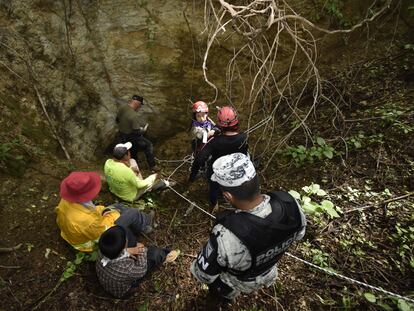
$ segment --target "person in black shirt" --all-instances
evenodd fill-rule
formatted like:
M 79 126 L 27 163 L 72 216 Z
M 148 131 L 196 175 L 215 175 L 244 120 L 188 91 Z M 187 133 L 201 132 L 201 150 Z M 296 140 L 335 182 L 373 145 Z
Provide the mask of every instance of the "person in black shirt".
M 206 176 L 209 184 L 209 201 L 214 211 L 218 209 L 217 199 L 220 192 L 221 191 L 218 183 L 210 180 L 210 178 L 213 173 L 212 164 L 217 159 L 222 156 L 234 153 L 242 153 L 247 155 L 248 151 L 247 136 L 245 133 L 238 133 L 238 126 L 239 122 L 237 113 L 234 108 L 227 106 L 219 109 L 217 116 L 217 125 L 221 131 L 221 134 L 210 139 L 200 152 L 195 157 L 190 173 L 189 182 L 194 182 L 199 171 L 207 162 Z

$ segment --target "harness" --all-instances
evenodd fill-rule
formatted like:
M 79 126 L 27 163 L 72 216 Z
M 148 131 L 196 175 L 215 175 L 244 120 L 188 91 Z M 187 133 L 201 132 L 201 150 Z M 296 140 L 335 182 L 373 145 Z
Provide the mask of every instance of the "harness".
M 269 193 L 272 212 L 265 219 L 246 212 L 241 212 L 235 213 L 234 211 L 221 213 L 217 216 L 217 222 L 224 226 L 239 238 L 242 243 L 247 247 L 252 259 L 251 267 L 245 271 L 240 271 L 229 268 L 225 268 L 226 271 L 243 281 L 251 280 L 260 275 L 264 274 L 277 264 L 278 261 L 291 244 L 295 241 L 298 234 L 304 226 L 298 204 L 294 198 L 286 192 L 280 191 Z

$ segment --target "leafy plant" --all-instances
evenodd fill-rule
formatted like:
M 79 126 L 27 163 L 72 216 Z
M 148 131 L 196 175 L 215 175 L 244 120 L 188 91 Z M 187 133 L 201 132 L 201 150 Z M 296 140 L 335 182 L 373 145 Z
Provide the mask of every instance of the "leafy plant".
M 404 44 L 404 49 L 414 51 L 414 44 L 406 44 L 405 46 Z M 414 12 L 414 7 L 410 8 L 413 9 Z
M 69 261 L 67 262 L 65 271 L 63 272 L 59 281 L 61 283 L 72 277 L 75 273 L 78 267 L 79 266 L 80 266 L 82 262 L 87 261 L 96 261 L 97 252 L 96 251 L 90 254 L 87 254 L 79 252 L 77 253 L 75 258 L 73 261 Z
M 311 215 L 318 214 L 327 213 L 331 218 L 335 218 L 339 217 L 338 212 L 341 212 L 340 208 L 335 206 L 330 200 L 324 199 L 319 203 L 318 203 L 311 198 L 323 197 L 327 197 L 327 192 L 320 188 L 320 184 L 313 184 L 313 182 L 310 186 L 306 186 L 302 188 L 305 194 L 303 195 L 293 190 L 288 191 L 295 199 L 300 200 L 302 207 L 306 213 Z
M 8 142 L 0 143 L 0 167 L 7 171 L 16 170 L 19 174 L 23 166 L 25 159 L 23 155 L 21 155 L 23 147 L 21 143 L 17 138 Z
M 336 19 L 339 24 L 340 25 L 344 27 L 350 26 L 349 25 L 349 23 L 342 12 L 343 2 L 342 0 L 328 0 L 325 4 L 324 9 L 325 11 L 335 19 Z
M 328 159 L 332 159 L 334 155 L 335 150 L 332 146 L 326 143 L 324 139 L 320 137 L 316 137 L 315 142 L 316 140 L 316 145 L 312 146 L 311 148 L 307 148 L 303 145 L 293 146 L 288 147 L 284 154 L 293 158 L 296 164 L 301 165 L 305 164 L 307 162 L 312 163 L 316 160 Z
M 414 226 L 405 226 L 398 222 L 395 227 L 396 232 L 390 235 L 390 239 L 398 244 L 398 248 L 397 253 L 401 259 L 401 263 L 394 261 L 400 270 L 403 271 L 404 269 L 404 262 L 408 262 L 413 270 L 414 268 L 414 256 L 412 248 L 412 245 L 414 245 Z
M 72 261 L 68 261 L 66 265 L 66 268 L 63 272 L 59 280 L 52 290 L 32 309 L 34 310 L 38 309 L 44 302 L 48 300 L 51 296 L 63 283 L 74 275 L 78 267 L 85 261 L 96 261 L 97 254 L 96 250 L 90 254 L 87 254 L 79 252 L 76 255 L 75 259 Z
M 145 303 L 140 305 L 140 306 L 137 307 L 137 311 L 146 311 L 148 310 L 148 306 L 149 304 L 150 303 L 146 302 Z
M 398 298 L 391 296 L 385 298 L 386 299 L 390 301 L 390 304 L 386 303 L 385 303 L 381 300 L 385 299 L 381 297 L 379 297 L 369 292 L 365 292 L 363 295 L 367 301 L 380 307 L 384 310 L 389 311 L 395 310 L 395 306 L 398 310 L 403 311 L 410 311 L 414 310 L 414 305 L 407 302 L 406 300 Z
M 313 245 L 308 241 L 307 241 L 302 244 L 303 246 L 302 251 L 306 257 L 310 257 L 312 262 L 317 265 L 324 268 L 327 268 L 328 270 L 335 271 L 331 266 L 331 262 L 333 259 L 330 255 L 321 249 L 318 248 Z
M 313 263 L 314 263 L 321 267 L 325 268 L 329 267 L 329 254 L 319 249 L 313 248 L 312 250 L 311 248 L 312 259 Z
M 256 306 L 253 307 L 248 309 L 243 309 L 240 311 L 263 311 L 263 309 L 259 308 Z

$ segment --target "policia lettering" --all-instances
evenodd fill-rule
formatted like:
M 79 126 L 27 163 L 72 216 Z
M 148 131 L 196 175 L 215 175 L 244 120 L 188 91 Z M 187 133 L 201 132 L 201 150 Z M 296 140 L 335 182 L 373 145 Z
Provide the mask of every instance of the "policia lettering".
M 301 238 L 297 236 L 302 233 L 306 223 L 305 219 L 296 200 L 286 192 L 278 191 L 269 194 L 272 211 L 265 219 L 246 212 L 225 212 L 217 215 L 217 222 L 225 227 L 233 233 L 246 247 L 251 255 L 252 261 L 251 267 L 244 271 L 239 271 L 225 267 L 221 267 L 217 262 L 217 236 L 211 235 L 209 241 L 204 247 L 197 260 L 199 268 L 208 275 L 216 275 L 225 271 L 235 276 L 241 280 L 251 279 L 263 274 L 272 268 L 276 264 L 283 254 L 294 241 Z
M 273 259 L 277 256 L 283 254 L 296 239 L 298 232 L 296 232 L 293 236 L 285 241 L 280 245 L 277 245 L 267 250 L 262 253 L 257 255 L 256 264 L 256 266 L 259 266 Z
M 218 250 L 217 235 L 211 234 L 208 242 L 198 256 L 197 261 L 199 268 L 204 272 L 209 275 L 215 275 L 220 274 L 224 267 L 219 266 L 217 262 Z

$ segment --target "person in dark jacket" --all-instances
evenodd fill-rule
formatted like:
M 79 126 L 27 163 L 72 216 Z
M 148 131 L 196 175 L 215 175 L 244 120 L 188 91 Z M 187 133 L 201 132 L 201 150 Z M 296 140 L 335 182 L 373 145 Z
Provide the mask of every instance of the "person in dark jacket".
M 144 137 L 148 125 L 142 126 L 137 112 L 143 104 L 144 100 L 141 96 L 133 95 L 130 101 L 127 105 L 122 105 L 118 111 L 116 119 L 119 130 L 119 142 L 121 143 L 132 142 L 131 155 L 137 162 L 137 155 L 138 151 L 144 151 L 150 169 L 154 171 L 159 171 L 159 167 L 156 166 L 153 145 L 151 141 Z
M 234 153 L 242 153 L 247 155 L 248 151 L 247 136 L 245 133 L 238 133 L 238 126 L 239 122 L 237 113 L 234 108 L 227 106 L 219 109 L 217 116 L 217 125 L 221 131 L 221 134 L 215 136 L 208 141 L 196 156 L 193 163 L 189 179 L 189 183 L 194 182 L 201 167 L 207 166 L 206 173 L 209 185 L 209 198 L 210 204 L 214 211 L 218 209 L 218 205 L 217 201 L 220 190 L 219 184 L 216 182 L 211 180 L 210 178 L 213 173 L 212 168 L 212 163 L 217 159 L 222 156 Z
M 232 300 L 242 293 L 250 293 L 264 286 L 268 287 L 274 283 L 277 277 L 277 262 L 294 241 L 304 238 L 306 224 L 306 219 L 298 203 L 289 193 L 282 191 L 277 191 L 266 194 L 261 193 L 259 180 L 252 162 L 247 156 L 241 153 L 236 153 L 221 157 L 214 162 L 212 180 L 219 183 L 226 200 L 232 204 L 235 210 L 219 213 L 209 239 L 190 267 L 190 271 L 197 280 L 208 285 L 211 294 Z

